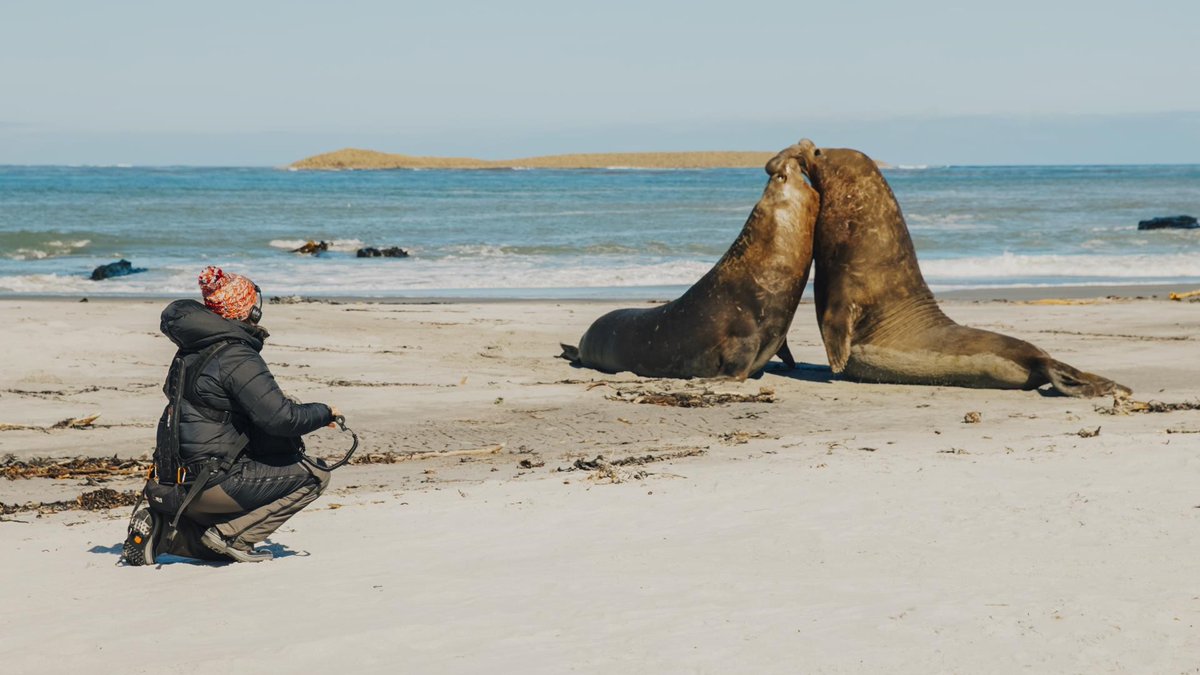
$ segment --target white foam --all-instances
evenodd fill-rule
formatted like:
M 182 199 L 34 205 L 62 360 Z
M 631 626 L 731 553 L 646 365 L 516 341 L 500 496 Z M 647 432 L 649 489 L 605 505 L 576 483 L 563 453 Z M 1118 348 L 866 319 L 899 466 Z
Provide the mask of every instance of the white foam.
M 517 257 L 461 258 L 391 260 L 379 259 L 341 263 L 316 259 L 302 270 L 292 266 L 254 273 L 253 278 L 264 288 L 287 288 L 288 292 L 337 293 L 371 292 L 400 293 L 406 290 L 457 290 L 511 288 L 580 288 L 672 285 L 693 283 L 711 267 L 712 262 L 666 261 L 647 264 L 632 260 L 602 264 L 556 261 L 530 256 Z M 306 278 L 306 288 L 295 288 L 295 279 Z
M 929 260 L 919 263 L 926 278 L 942 280 L 976 279 L 1062 278 L 1066 282 L 1074 278 L 1151 279 L 1200 277 L 1200 254 L 1136 255 L 1029 255 L 1006 252 L 1000 256 Z
M 269 241 L 270 247 L 289 250 L 293 250 L 307 243 L 308 240 L 296 239 L 289 239 L 287 240 L 279 239 Z
M 54 240 L 46 243 L 51 247 L 71 249 L 76 249 L 83 248 L 90 245 L 91 241 L 87 239 L 83 239 L 79 240 L 69 241 Z
M 5 253 L 4 257 L 15 260 L 40 260 L 52 257 L 69 254 L 74 251 L 88 246 L 91 242 L 85 238 L 81 240 L 69 241 L 53 240 L 43 244 L 44 248 L 34 248 L 24 247 Z
M 355 239 L 345 239 L 343 240 L 330 241 L 329 250 L 343 252 L 354 252 L 366 245 L 361 240 Z
M 354 252 L 366 245 L 361 240 L 355 239 L 340 239 L 338 240 L 324 240 L 328 242 L 330 251 L 347 252 Z M 319 238 L 313 239 L 277 239 L 269 242 L 270 247 L 291 251 L 299 248 L 311 241 L 318 242 L 323 241 Z
M 440 290 L 504 295 L 504 289 L 580 289 L 690 286 L 709 270 L 715 259 L 682 259 L 630 254 L 594 256 L 527 255 L 507 254 L 498 247 L 473 247 L 471 251 L 441 258 L 377 259 L 362 260 L 347 256 L 286 256 L 268 262 L 232 263 L 217 261 L 224 269 L 251 277 L 269 295 L 385 295 L 430 294 Z M 1161 283 L 1200 279 L 1200 254 L 1144 255 L 1022 255 L 1007 253 L 998 256 L 923 260 L 921 266 L 927 280 L 937 288 L 960 287 L 1114 283 Z M 151 271 L 94 283 L 83 273 L 68 275 L 50 274 L 0 275 L 0 293 L 65 294 L 196 295 L 197 263 L 150 264 Z

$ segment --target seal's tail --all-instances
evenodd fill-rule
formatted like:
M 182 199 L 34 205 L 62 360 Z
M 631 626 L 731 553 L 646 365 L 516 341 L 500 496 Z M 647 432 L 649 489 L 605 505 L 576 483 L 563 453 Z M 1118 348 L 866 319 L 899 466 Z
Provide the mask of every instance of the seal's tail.
M 1064 363 L 1048 358 L 1045 365 L 1048 378 L 1055 389 L 1064 394 L 1077 397 L 1095 397 L 1109 395 L 1120 397 L 1127 397 L 1131 395 L 1131 389 L 1123 385 L 1091 373 L 1081 371 Z
M 560 357 L 574 363 L 580 363 L 581 359 L 579 349 L 575 346 L 568 345 L 560 342 L 560 347 L 564 350 L 560 356 Z

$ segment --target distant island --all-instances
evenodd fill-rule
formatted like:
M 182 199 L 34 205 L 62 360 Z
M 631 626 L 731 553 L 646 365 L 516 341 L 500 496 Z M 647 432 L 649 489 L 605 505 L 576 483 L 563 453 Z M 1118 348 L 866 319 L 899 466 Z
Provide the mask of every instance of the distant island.
M 662 169 L 761 168 L 776 153 L 761 151 L 723 151 L 610 153 L 553 155 L 511 160 L 485 160 L 469 158 L 414 156 L 350 148 L 313 156 L 291 164 L 288 168 L 300 170 L 373 170 L 396 169 L 506 169 L 529 168 L 552 169 L 595 169 L 618 168 Z

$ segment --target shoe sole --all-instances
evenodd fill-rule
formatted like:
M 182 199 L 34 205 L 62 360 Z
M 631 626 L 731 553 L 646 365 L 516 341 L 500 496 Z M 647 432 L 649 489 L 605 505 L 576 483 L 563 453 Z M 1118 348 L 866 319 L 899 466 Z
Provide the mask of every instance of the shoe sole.
M 201 543 L 214 552 L 224 555 L 238 562 L 261 562 L 274 558 L 269 553 L 259 554 L 244 551 L 230 546 L 210 529 L 205 531 L 201 538 Z
M 126 563 L 132 566 L 141 566 L 155 564 L 154 547 L 158 537 L 158 521 L 147 511 L 136 514 L 131 522 L 129 531 L 123 547 L 122 558 Z

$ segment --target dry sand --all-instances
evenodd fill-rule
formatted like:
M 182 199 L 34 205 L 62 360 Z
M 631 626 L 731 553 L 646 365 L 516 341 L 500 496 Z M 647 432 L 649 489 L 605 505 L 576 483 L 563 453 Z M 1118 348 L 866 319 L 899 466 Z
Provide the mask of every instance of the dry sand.
M 272 538 L 277 560 L 259 565 L 208 566 L 172 559 L 155 569 L 117 566 L 127 510 L 11 513 L 0 524 L 0 663 L 11 673 L 108 672 L 596 672 L 905 672 L 1200 673 L 1200 411 L 1107 415 L 1109 401 L 1062 398 L 1030 392 L 858 384 L 830 377 L 809 302 L 802 304 L 788 340 L 802 368 L 786 372 L 774 363 L 761 378 L 742 383 L 661 381 L 577 369 L 556 358 L 558 341 L 574 342 L 593 319 L 617 304 L 601 302 L 498 302 L 442 304 L 269 305 L 264 322 L 275 334 L 264 354 L 284 388 L 302 398 L 338 404 L 363 438 L 363 454 L 469 450 L 504 444 L 500 453 L 349 467 L 336 473 L 331 491 Z M 163 400 L 159 388 L 173 349 L 156 331 L 162 302 L 0 300 L 5 361 L 0 378 L 0 423 L 48 428 L 60 420 L 101 413 L 93 428 L 0 430 L 0 451 L 20 458 L 147 455 Z M 1200 400 L 1200 304 L 1145 300 L 1056 305 L 955 300 L 944 305 L 957 321 L 1029 339 L 1064 361 L 1130 385 L 1138 400 Z M 638 392 L 714 391 L 757 395 L 765 386 L 776 401 L 681 409 L 631 402 Z M 70 499 L 98 485 L 44 479 L 0 480 L 0 503 Z M 673 460 L 568 472 L 578 460 L 674 454 Z M 322 430 L 309 447 L 328 456 L 345 447 L 345 435 Z M 131 490 L 135 478 L 103 484 Z

